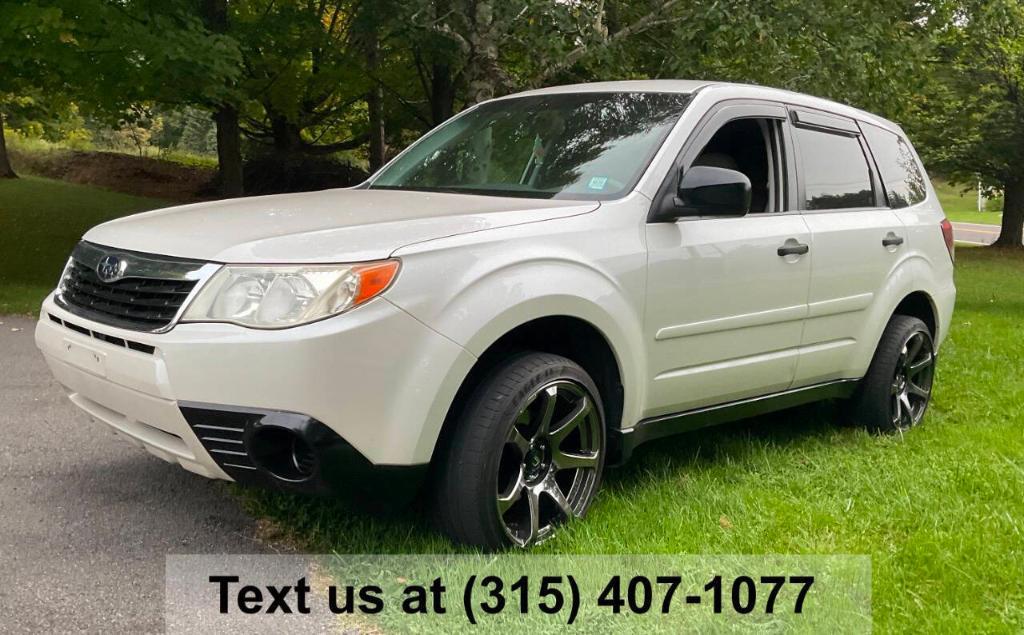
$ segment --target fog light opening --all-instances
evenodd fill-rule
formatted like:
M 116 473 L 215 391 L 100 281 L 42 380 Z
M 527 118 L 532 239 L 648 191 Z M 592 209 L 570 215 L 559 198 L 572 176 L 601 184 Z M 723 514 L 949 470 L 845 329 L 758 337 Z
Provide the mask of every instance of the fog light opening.
M 309 443 L 294 431 L 285 428 L 273 426 L 265 426 L 256 428 L 249 440 L 249 452 L 254 463 L 261 469 L 279 479 L 292 482 L 306 481 L 315 474 L 317 460 L 315 452 Z

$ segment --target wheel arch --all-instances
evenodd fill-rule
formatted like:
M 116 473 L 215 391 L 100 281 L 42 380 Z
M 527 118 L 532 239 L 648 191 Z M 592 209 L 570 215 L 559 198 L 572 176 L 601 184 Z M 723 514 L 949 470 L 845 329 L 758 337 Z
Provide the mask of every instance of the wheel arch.
M 438 446 L 445 441 L 443 434 L 456 415 L 452 414 L 493 354 L 511 342 L 532 344 L 534 349 L 574 357 L 585 366 L 592 361 L 575 335 L 599 349 L 606 360 L 614 359 L 619 385 L 629 389 L 622 391 L 620 414 L 605 417 L 612 427 L 621 427 L 637 421 L 644 401 L 646 362 L 642 333 L 643 279 L 639 258 L 632 269 L 617 263 L 624 272 L 619 276 L 572 253 L 521 255 L 504 249 L 482 250 L 475 248 L 464 253 L 430 252 L 414 256 L 423 261 L 409 264 L 407 274 L 390 292 L 388 300 L 461 347 L 467 354 L 441 378 L 431 377 L 428 382 L 441 384 L 417 441 L 417 456 L 435 458 Z M 595 376 L 599 384 L 610 385 L 611 381 Z M 437 271 L 447 272 L 438 285 Z M 523 245 L 527 253 L 539 248 Z M 434 292 L 426 295 L 422 290 L 433 288 Z
M 933 339 L 938 341 L 939 335 L 938 330 L 939 326 L 938 315 L 934 298 L 925 291 L 919 290 L 909 293 L 900 301 L 892 312 L 890 317 L 899 314 L 917 318 L 923 321 L 928 327 Z
M 929 328 L 937 348 L 949 326 L 949 311 L 945 311 L 941 301 L 943 282 L 937 278 L 934 266 L 930 259 L 919 253 L 912 253 L 895 263 L 880 288 L 875 292 L 873 305 L 866 314 L 857 339 L 861 344 L 844 372 L 845 377 L 860 378 L 866 373 L 887 325 L 894 315 L 902 314 L 921 319 Z
M 606 332 L 591 321 L 578 315 L 560 313 L 529 318 L 506 330 L 489 343 L 463 378 L 449 406 L 434 447 L 434 453 L 448 441 L 462 412 L 473 391 L 492 370 L 511 355 L 527 351 L 545 352 L 563 356 L 579 364 L 591 377 L 597 385 L 605 414 L 606 431 L 621 427 L 627 406 L 628 367 Z M 629 401 L 635 400 L 637 395 L 629 393 Z

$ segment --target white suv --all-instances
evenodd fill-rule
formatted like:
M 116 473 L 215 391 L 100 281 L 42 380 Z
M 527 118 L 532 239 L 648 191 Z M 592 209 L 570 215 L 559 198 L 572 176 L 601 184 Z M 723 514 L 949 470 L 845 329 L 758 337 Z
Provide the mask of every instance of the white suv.
M 595 497 L 604 467 L 626 460 L 635 446 L 673 433 L 824 398 L 850 398 L 849 411 L 874 431 L 902 430 L 920 422 L 930 399 L 937 348 L 949 329 L 954 300 L 951 230 L 916 154 L 897 125 L 859 110 L 808 96 L 752 86 L 687 81 L 640 81 L 558 87 L 514 95 L 475 106 L 430 133 L 357 188 L 196 204 L 114 220 L 90 230 L 72 254 L 58 288 L 44 303 L 35 338 L 54 374 L 78 407 L 146 450 L 204 476 L 306 491 L 347 491 L 372 500 L 396 500 L 421 491 L 443 530 L 458 541 L 488 548 L 532 545 L 550 536 L 560 522 L 583 515 Z

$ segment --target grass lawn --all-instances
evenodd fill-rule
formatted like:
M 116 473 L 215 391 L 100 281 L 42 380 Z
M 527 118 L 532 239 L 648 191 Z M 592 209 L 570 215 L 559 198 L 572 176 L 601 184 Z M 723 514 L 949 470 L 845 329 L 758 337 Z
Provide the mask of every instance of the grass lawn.
M 587 521 L 575 524 L 537 551 L 564 554 L 665 553 L 773 554 L 871 554 L 873 570 L 873 618 L 878 632 L 1004 632 L 1024 629 L 1024 412 L 1024 256 L 1009 256 L 989 249 L 958 249 L 957 278 L 960 291 L 953 329 L 942 350 L 933 405 L 923 425 L 903 436 L 879 437 L 837 424 L 837 405 L 813 406 L 681 436 L 640 449 L 627 467 L 611 471 Z M 454 549 L 413 512 L 390 516 L 372 515 L 342 503 L 238 489 L 253 513 L 270 518 L 307 549 L 323 553 L 444 553 Z
M 939 198 L 941 204 L 948 218 L 952 221 L 999 225 L 1002 217 L 1001 212 L 991 211 L 977 212 L 977 194 L 973 189 L 966 192 L 963 191 L 963 186 L 953 186 L 941 181 L 933 181 L 933 185 Z M 988 205 L 992 206 L 995 202 L 989 201 Z
M 169 205 L 165 201 L 131 196 L 96 188 L 28 176 L 13 180 L 0 180 L 0 270 L 0 313 L 36 313 L 44 297 L 56 286 L 57 280 L 72 248 L 87 229 L 102 222 L 131 213 Z

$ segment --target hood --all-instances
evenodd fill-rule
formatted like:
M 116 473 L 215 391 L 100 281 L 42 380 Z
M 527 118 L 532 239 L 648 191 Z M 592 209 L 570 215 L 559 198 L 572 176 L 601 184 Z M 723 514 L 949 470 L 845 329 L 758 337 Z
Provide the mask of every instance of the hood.
M 384 259 L 403 246 L 428 240 L 494 228 L 571 216 L 595 210 L 599 203 L 589 202 L 386 190 L 346 189 L 226 200 L 175 207 L 125 217 L 99 225 L 85 234 L 84 239 L 97 244 L 140 252 L 229 263 L 321 263 Z

